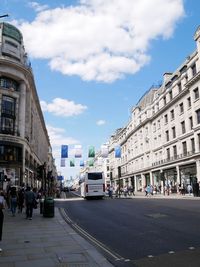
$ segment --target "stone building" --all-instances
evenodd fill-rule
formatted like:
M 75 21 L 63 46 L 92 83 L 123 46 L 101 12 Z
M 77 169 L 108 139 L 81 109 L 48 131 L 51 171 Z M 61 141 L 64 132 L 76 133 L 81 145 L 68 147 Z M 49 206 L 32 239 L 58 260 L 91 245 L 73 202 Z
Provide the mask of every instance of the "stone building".
M 41 109 L 32 71 L 31 66 L 24 48 L 22 33 L 17 28 L 10 24 L 3 22 L 0 25 L 0 167 L 1 187 L 5 187 L 8 181 L 16 185 L 28 184 L 37 187 L 44 186 L 44 177 L 38 177 L 37 167 L 46 163 L 46 173 L 52 170 L 56 171 L 52 155 L 50 142 Z
M 165 73 L 162 85 L 150 88 L 138 102 L 136 106 L 132 109 L 131 118 L 125 127 L 118 130 L 109 140 L 109 156 L 111 176 L 113 184 L 129 185 L 133 185 L 136 191 L 143 191 L 145 186 L 149 184 L 162 188 L 168 184 L 174 193 L 180 185 L 196 184 L 195 183 L 200 181 L 200 83 L 200 28 L 198 28 L 195 34 L 194 39 L 197 45 L 197 49 L 191 54 L 175 72 L 171 73 Z M 115 158 L 114 149 L 116 145 L 121 145 L 121 158 Z

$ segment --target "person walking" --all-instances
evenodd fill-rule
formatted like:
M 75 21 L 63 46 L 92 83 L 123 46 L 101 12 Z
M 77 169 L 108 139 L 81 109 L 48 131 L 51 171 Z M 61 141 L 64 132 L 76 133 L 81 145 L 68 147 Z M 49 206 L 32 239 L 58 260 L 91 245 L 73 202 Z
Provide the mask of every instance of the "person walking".
M 18 212 L 21 213 L 22 213 L 22 212 L 24 205 L 24 195 L 25 193 L 24 188 L 21 188 L 18 193 Z
M 36 200 L 36 199 L 35 195 L 33 191 L 31 191 L 31 187 L 29 186 L 28 186 L 26 191 L 25 194 L 26 211 L 26 219 L 32 220 L 33 209 L 34 203 Z
M 3 192 L 1 192 L 0 195 L 0 242 L 2 239 L 3 226 L 4 216 L 3 210 L 5 207 L 5 200 Z M 0 247 L 0 252 L 2 252 L 2 250 Z
M 12 186 L 10 190 L 10 196 L 11 208 L 12 216 L 14 217 L 16 215 L 17 199 L 17 191 L 15 186 Z

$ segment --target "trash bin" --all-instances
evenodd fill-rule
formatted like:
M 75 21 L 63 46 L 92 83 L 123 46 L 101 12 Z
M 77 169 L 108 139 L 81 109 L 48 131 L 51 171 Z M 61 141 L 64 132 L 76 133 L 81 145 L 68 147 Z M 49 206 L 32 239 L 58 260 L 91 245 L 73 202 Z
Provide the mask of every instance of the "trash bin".
M 40 201 L 40 214 L 43 214 L 44 204 L 44 199 L 40 199 L 39 203 Z
M 46 217 L 54 217 L 54 199 L 51 197 L 47 197 L 44 199 L 43 210 L 43 216 Z

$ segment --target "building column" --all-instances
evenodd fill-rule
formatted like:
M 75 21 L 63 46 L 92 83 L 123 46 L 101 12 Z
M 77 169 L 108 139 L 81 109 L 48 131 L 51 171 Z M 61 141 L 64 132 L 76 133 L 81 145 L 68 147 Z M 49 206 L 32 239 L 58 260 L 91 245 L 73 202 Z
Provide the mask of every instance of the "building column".
M 145 175 L 143 174 L 141 174 L 142 182 L 142 191 L 144 191 L 144 187 L 146 186 Z
M 153 178 L 152 171 L 148 172 L 150 173 L 150 183 L 153 187 L 154 186 L 154 182 Z
M 177 178 L 177 183 L 180 184 L 181 184 L 181 179 L 179 166 L 176 166 Z
M 18 128 L 20 135 L 20 137 L 24 138 L 25 136 L 25 115 L 26 93 L 26 86 L 24 82 L 21 82 L 19 87 L 20 91 L 19 108 L 19 123 Z
M 196 172 L 197 182 L 200 182 L 200 160 L 198 160 L 200 159 L 196 160 L 196 166 L 197 174 Z

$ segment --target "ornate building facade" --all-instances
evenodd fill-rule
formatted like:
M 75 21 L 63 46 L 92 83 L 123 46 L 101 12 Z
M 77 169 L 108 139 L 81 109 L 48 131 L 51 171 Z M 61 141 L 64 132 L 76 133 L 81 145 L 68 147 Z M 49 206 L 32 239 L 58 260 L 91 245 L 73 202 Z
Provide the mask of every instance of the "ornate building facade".
M 46 172 L 53 170 L 55 173 L 55 166 L 51 151 L 51 147 L 36 89 L 33 73 L 24 48 L 22 33 L 17 28 L 10 24 L 3 22 L 0 25 L 0 168 L 1 186 L 5 187 L 7 181 L 9 181 L 13 184 L 17 185 L 28 184 L 37 187 L 41 187 L 44 182 L 42 177 L 38 177 L 37 167 L 46 163 Z
M 143 96 L 132 110 L 131 119 L 125 127 L 117 130 L 109 140 L 109 155 L 110 169 L 112 181 L 115 185 L 120 184 L 121 186 L 133 184 L 135 190 L 142 191 L 146 185 L 150 184 L 156 186 L 170 185 L 172 191 L 176 189 L 179 185 L 186 185 L 195 183 L 200 181 L 200 28 L 198 28 L 194 37 L 197 47 L 196 51 L 186 58 L 182 65 L 173 73 L 165 73 L 162 85 L 151 89 Z M 121 145 L 121 158 L 115 158 L 114 149 L 116 145 Z

